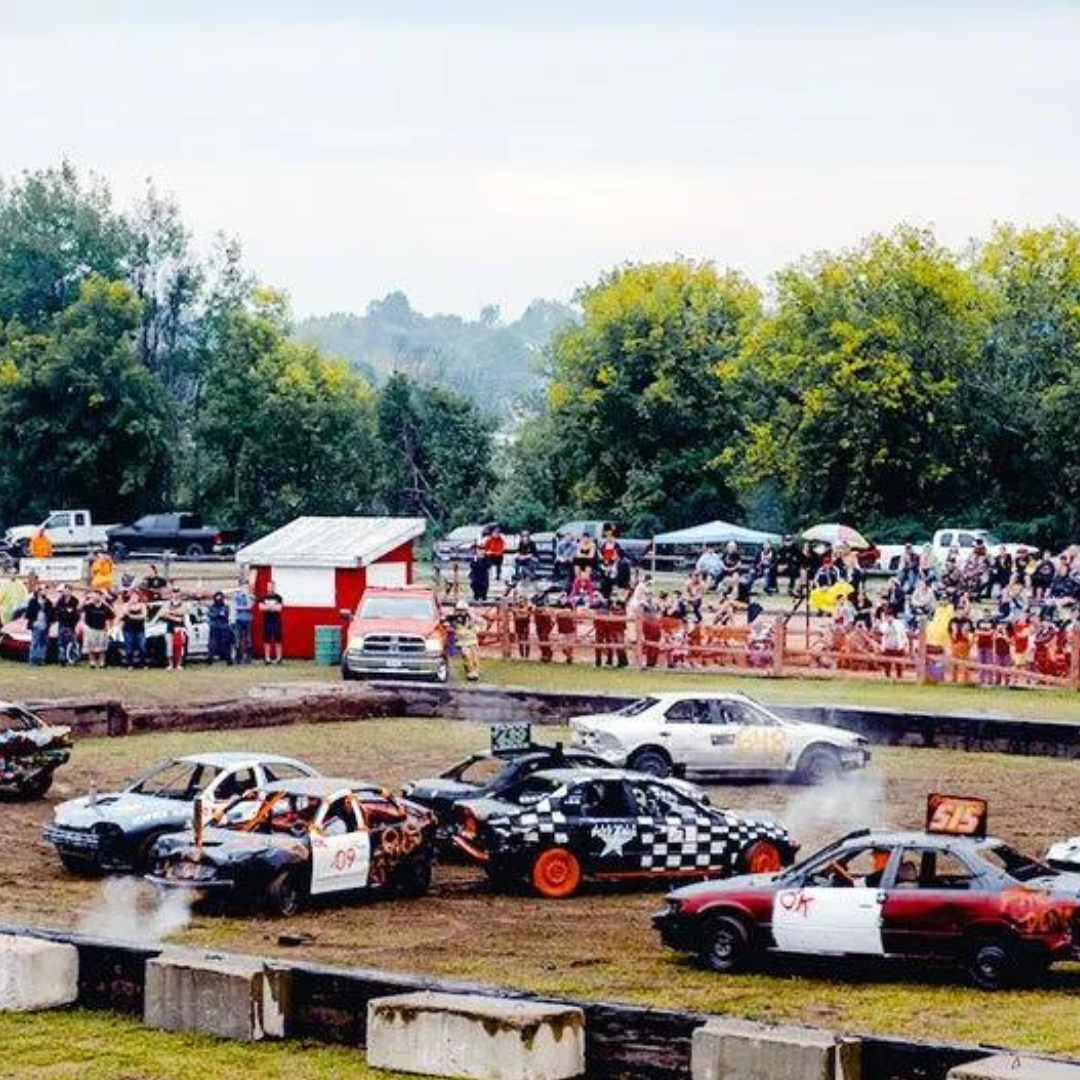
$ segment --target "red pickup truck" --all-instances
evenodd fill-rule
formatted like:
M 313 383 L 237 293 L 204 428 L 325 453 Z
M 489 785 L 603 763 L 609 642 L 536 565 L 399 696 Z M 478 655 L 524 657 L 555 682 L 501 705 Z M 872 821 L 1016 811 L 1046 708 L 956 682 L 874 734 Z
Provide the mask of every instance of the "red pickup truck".
M 417 586 L 400 588 L 370 587 L 365 591 L 349 626 L 347 644 L 341 660 L 342 677 L 347 680 L 373 676 L 391 677 L 418 676 L 445 683 L 449 676 L 446 633 L 435 593 L 429 588 Z

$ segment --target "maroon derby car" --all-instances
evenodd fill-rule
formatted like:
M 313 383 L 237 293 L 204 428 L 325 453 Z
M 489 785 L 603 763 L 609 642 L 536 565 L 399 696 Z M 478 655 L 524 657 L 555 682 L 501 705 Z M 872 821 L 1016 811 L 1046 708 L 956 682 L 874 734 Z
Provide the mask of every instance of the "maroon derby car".
M 1039 977 L 1053 961 L 1076 957 L 1080 933 L 1080 875 L 1060 873 L 991 838 L 923 833 L 879 833 L 863 830 L 840 839 L 804 861 L 778 874 L 745 876 L 684 887 L 667 895 L 667 908 L 653 918 L 663 942 L 672 949 L 694 953 L 712 970 L 731 973 L 765 951 L 847 957 L 892 957 L 963 964 L 976 986 L 991 990 Z

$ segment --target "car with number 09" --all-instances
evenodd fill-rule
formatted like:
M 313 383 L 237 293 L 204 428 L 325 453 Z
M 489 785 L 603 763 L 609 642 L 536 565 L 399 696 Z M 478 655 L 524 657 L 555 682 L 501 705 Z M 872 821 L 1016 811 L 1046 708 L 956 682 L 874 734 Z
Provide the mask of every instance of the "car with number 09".
M 830 726 L 781 718 L 744 694 L 698 691 L 658 693 L 638 699 L 614 712 L 575 717 L 570 720 L 573 747 L 605 758 L 610 764 L 660 776 L 683 773 L 720 774 L 733 777 L 780 776 L 809 784 L 823 784 L 843 772 L 864 768 L 871 758 L 868 741 L 859 734 Z
M 272 784 L 261 794 L 252 791 L 217 813 L 206 827 L 161 838 L 154 847 L 150 882 L 166 890 L 183 890 L 196 898 L 227 906 L 260 907 L 288 917 L 309 903 L 355 898 L 371 892 L 420 897 L 429 890 L 435 847 L 435 817 L 430 811 L 377 786 L 351 780 L 319 777 Z

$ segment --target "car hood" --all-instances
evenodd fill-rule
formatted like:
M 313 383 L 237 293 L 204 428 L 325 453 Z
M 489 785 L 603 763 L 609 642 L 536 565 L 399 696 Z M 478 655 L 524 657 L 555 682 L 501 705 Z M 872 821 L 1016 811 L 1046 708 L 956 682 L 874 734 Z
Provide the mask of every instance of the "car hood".
M 70 743 L 70 728 L 66 726 L 47 726 L 47 727 L 22 730 L 14 730 L 0 733 L 0 749 L 8 756 L 23 754 L 30 754 L 55 747 L 67 747 Z
M 475 796 L 479 789 L 474 785 L 461 781 L 445 778 L 437 777 L 433 778 L 423 778 L 408 785 L 406 798 L 417 800 L 455 800 Z
M 302 839 L 282 834 L 250 833 L 231 829 L 207 828 L 204 832 L 201 846 L 197 845 L 190 830 L 161 838 L 154 849 L 157 858 L 175 857 L 224 866 L 240 862 L 275 851 L 281 851 L 303 858 L 307 852 L 307 843 Z
M 436 619 L 370 618 L 362 619 L 354 618 L 349 626 L 348 633 L 350 637 L 357 637 L 379 633 L 408 633 L 426 637 L 434 634 L 441 624 Z
M 87 796 L 74 799 L 60 804 L 55 811 L 55 823 L 62 826 L 87 829 L 104 822 L 127 828 L 153 823 L 171 823 L 182 824 L 190 820 L 192 815 L 192 803 L 182 801 L 126 792 L 99 795 L 94 798 Z
M 841 745 L 854 746 L 862 744 L 867 741 L 865 737 L 856 732 L 833 726 L 807 722 L 788 722 L 793 724 L 791 728 L 792 733 L 811 738 L 815 738 Z
M 670 900 L 690 900 L 702 897 L 710 897 L 720 893 L 730 893 L 749 889 L 770 888 L 775 886 L 780 874 L 756 874 L 740 875 L 719 880 L 710 880 L 680 887 L 667 894 Z

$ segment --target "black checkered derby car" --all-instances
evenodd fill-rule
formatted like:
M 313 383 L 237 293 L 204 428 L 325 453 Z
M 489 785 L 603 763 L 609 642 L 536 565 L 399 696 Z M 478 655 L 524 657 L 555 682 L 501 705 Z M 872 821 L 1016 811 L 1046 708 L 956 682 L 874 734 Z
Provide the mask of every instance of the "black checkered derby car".
M 681 878 L 712 878 L 737 873 L 773 872 L 792 862 L 798 847 L 784 828 L 768 820 L 742 816 L 710 805 L 704 791 L 681 780 L 656 778 L 622 770 L 551 769 L 534 773 L 515 805 L 492 799 L 470 800 L 459 805 L 454 843 L 471 859 L 484 867 L 493 882 L 510 887 L 526 881 L 536 893 L 552 899 L 574 895 L 583 880 L 667 880 Z

